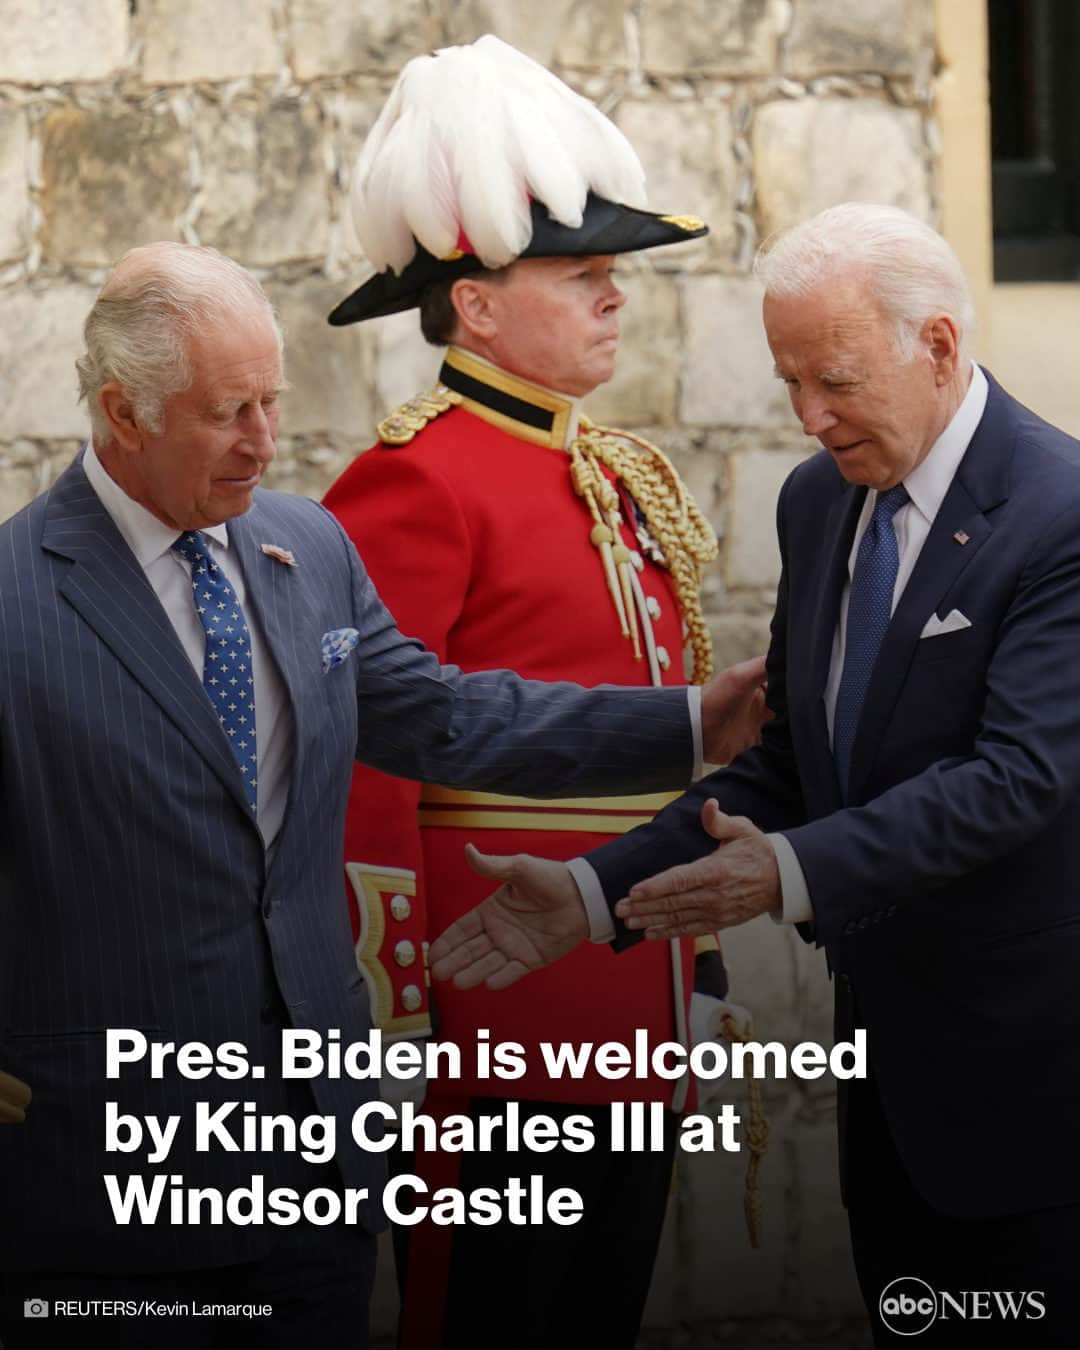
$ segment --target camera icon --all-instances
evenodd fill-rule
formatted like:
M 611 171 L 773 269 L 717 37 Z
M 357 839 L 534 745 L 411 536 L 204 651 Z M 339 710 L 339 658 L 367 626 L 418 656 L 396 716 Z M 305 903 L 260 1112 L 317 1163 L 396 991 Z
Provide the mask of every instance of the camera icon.
M 50 1308 L 48 1301 L 38 1298 L 24 1299 L 23 1308 L 23 1314 L 24 1318 L 44 1318 L 49 1316 Z

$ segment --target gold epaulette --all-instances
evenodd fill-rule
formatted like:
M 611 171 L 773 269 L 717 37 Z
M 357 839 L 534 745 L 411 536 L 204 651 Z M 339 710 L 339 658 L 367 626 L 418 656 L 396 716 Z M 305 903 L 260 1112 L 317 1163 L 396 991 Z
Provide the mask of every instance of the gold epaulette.
M 460 402 L 461 396 L 440 383 L 432 389 L 419 394 L 401 405 L 377 425 L 378 438 L 382 443 L 398 446 L 409 443 L 428 423 Z

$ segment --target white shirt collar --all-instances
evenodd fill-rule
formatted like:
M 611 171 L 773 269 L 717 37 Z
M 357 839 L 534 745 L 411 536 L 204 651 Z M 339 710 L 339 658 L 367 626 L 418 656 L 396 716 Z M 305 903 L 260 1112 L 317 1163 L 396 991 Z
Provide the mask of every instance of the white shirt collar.
M 903 481 L 912 504 L 929 523 L 933 523 L 984 412 L 988 394 L 988 382 L 980 367 L 972 362 L 972 377 L 965 395 L 953 417 L 934 443 L 925 457 Z
M 140 504 L 128 496 L 106 471 L 91 442 L 86 445 L 83 460 L 83 467 L 89 482 L 141 566 L 145 569 L 169 550 L 181 532 L 161 521 Z M 227 524 L 205 527 L 201 532 L 224 548 L 228 547 Z

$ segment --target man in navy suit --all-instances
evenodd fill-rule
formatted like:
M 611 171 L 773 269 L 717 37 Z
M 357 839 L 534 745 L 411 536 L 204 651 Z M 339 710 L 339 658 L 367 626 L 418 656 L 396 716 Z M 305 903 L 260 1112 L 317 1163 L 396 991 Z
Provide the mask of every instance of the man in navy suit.
M 355 756 L 393 773 L 465 787 L 536 794 L 661 790 L 691 777 L 694 735 L 686 691 L 592 691 L 523 681 L 503 671 L 464 676 L 397 632 L 342 529 L 316 502 L 258 487 L 273 456 L 282 381 L 281 336 L 267 299 L 250 274 L 212 250 L 163 243 L 134 250 L 118 263 L 89 314 L 79 376 L 93 426 L 92 442 L 49 491 L 0 528 L 0 1057 L 12 1123 L 0 1139 L 0 1332 L 7 1346 L 71 1343 L 75 1329 L 64 1317 L 23 1316 L 23 1300 L 75 1300 L 68 1313 L 92 1315 L 94 1300 L 149 1299 L 165 1305 L 273 1307 L 229 1325 L 211 1316 L 112 1319 L 113 1344 L 280 1346 L 313 1336 L 321 1348 L 366 1345 L 368 1299 L 381 1214 L 382 1157 L 350 1138 L 352 1114 L 378 1093 L 378 1081 L 328 1071 L 310 1079 L 283 1073 L 283 1031 L 335 1032 L 344 1046 L 365 1040 L 371 1026 L 367 994 L 355 963 L 340 878 L 344 811 Z M 705 753 L 724 754 L 714 723 L 745 737 L 762 672 L 747 662 L 704 693 Z M 316 1213 L 311 1223 L 246 1222 L 260 1186 Z M 125 1028 L 124 1061 L 107 1077 L 109 1032 Z M 187 1208 L 193 1187 L 205 1192 L 197 1223 Z M 229 1196 L 240 1208 L 214 1221 Z
M 738 924 L 768 912 L 825 949 L 835 984 L 838 1037 L 867 1029 L 870 1078 L 840 1086 L 841 1165 L 858 1275 L 880 1345 L 917 1332 L 930 1344 L 1075 1345 L 1074 1261 L 1080 1235 L 1080 1001 L 1076 992 L 1080 947 L 1080 445 L 1015 401 L 969 358 L 974 307 L 957 258 L 936 233 L 898 209 L 847 203 L 784 234 L 759 262 L 768 342 L 802 428 L 825 448 L 795 470 L 780 493 L 777 528 L 783 565 L 768 660 L 770 721 L 761 742 L 639 829 L 573 863 L 476 858 L 476 866 L 507 884 L 431 948 L 435 976 L 503 986 L 587 936 L 621 945 Z M 537 912 L 545 914 L 545 946 L 530 949 Z

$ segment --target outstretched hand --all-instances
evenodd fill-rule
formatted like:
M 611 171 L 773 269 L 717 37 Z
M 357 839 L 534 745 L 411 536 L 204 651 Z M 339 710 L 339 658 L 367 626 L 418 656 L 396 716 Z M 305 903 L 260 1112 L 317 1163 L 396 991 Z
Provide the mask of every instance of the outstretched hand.
M 31 1099 L 31 1090 L 25 1082 L 5 1072 L 0 1071 L 0 1124 L 21 1123 L 25 1122 L 25 1113 Z
M 745 749 L 760 742 L 762 725 L 774 716 L 766 705 L 765 658 L 758 657 L 737 664 L 718 673 L 702 688 L 702 724 L 705 761 L 725 766 Z
M 429 953 L 432 976 L 437 980 L 453 979 L 454 986 L 465 990 L 484 982 L 489 989 L 505 989 L 531 971 L 542 968 L 566 954 L 588 935 L 588 923 L 580 892 L 566 864 L 523 854 L 510 856 L 486 855 L 470 844 L 465 847 L 469 864 L 477 874 L 504 882 L 493 894 L 452 924 L 432 943 Z
M 702 827 L 721 844 L 714 852 L 694 862 L 674 867 L 633 886 L 628 895 L 616 904 L 614 913 L 632 929 L 643 930 L 646 939 L 662 939 L 702 934 L 744 923 L 781 905 L 781 888 L 775 853 L 766 836 L 744 817 L 730 817 L 721 812 L 715 799 L 708 800 L 702 810 Z

